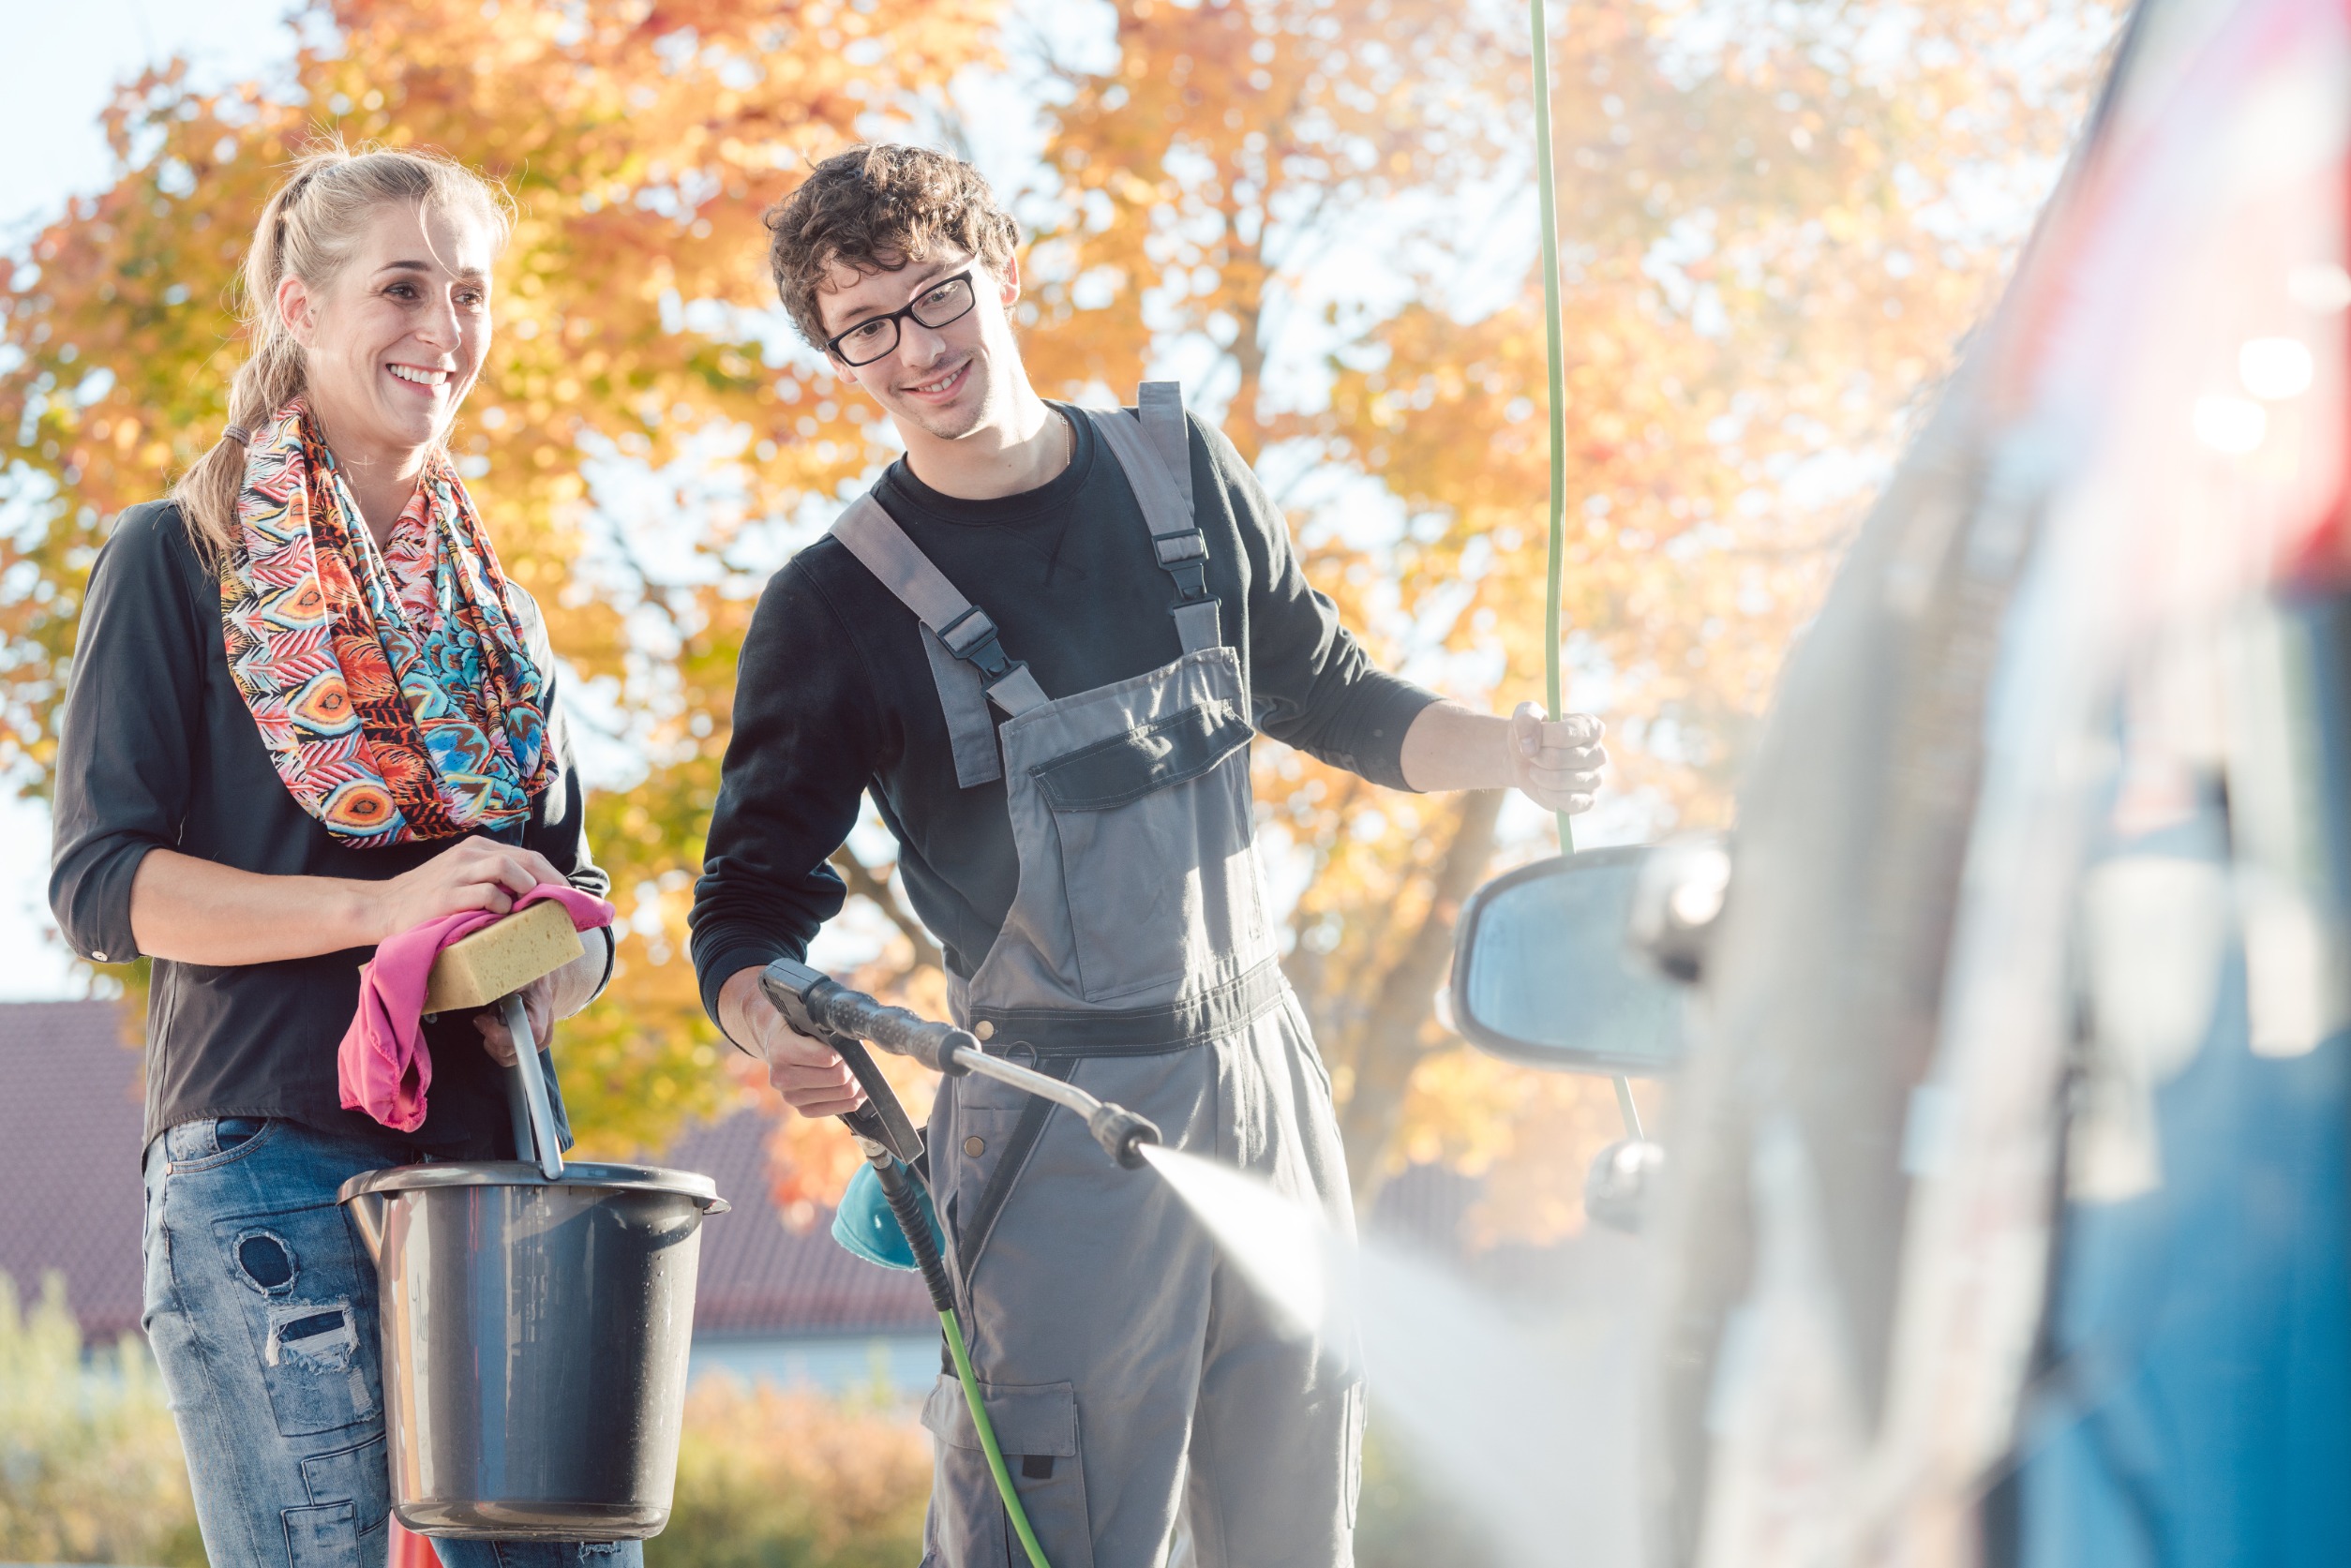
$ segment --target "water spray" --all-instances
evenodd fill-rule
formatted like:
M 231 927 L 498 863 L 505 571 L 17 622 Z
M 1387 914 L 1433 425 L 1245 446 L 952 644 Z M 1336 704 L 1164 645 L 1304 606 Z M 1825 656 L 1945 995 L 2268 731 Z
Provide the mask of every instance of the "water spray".
M 987 1053 L 976 1036 L 846 987 L 805 964 L 781 959 L 766 966 L 761 978 L 763 992 L 796 1031 L 827 1043 L 840 1055 L 866 1094 L 868 1103 L 842 1116 L 873 1169 L 890 1210 L 904 1233 L 936 1313 L 993 1479 L 1032 1568 L 1050 1568 L 1017 1491 L 984 1405 L 960 1322 L 953 1283 L 921 1202 L 916 1169 L 924 1153 L 922 1140 L 865 1047 L 867 1042 L 951 1078 L 978 1073 L 1077 1112 L 1106 1154 L 1121 1168 L 1137 1169 L 1145 1163 L 1144 1148 L 1162 1142 L 1161 1130 L 1146 1117 L 1051 1077 Z

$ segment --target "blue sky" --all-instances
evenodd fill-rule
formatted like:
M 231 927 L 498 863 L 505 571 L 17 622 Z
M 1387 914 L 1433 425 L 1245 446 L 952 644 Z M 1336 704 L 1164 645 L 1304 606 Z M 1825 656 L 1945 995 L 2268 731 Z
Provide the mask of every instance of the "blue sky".
M 0 162 L 0 241 L 12 246 L 33 228 L 56 217 L 71 196 L 103 187 L 112 157 L 97 121 L 115 84 L 181 52 L 202 78 L 220 80 L 262 71 L 292 54 L 292 35 L 283 24 L 284 0 L 78 0 L 37 5 L 18 0 L 10 29 L 11 49 L 0 52 L 0 143 L 13 152 Z M 37 804 L 0 802 L 0 1000 L 78 994 L 82 987 L 46 914 L 49 820 Z

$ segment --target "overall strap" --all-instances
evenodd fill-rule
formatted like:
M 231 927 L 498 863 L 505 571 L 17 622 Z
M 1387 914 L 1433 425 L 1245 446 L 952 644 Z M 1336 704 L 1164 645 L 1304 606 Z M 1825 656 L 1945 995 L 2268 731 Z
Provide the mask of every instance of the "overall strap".
M 1206 546 L 1194 512 L 1188 422 L 1181 402 L 1179 382 L 1142 382 L 1138 394 L 1138 421 L 1130 421 L 1122 411 L 1089 411 L 1097 427 L 1108 442 L 1142 508 L 1158 563 L 1172 577 L 1178 594 L 1170 610 L 1185 653 L 1217 646 L 1221 642 L 1219 604 L 1206 586 Z
M 1047 699 L 1024 663 L 1009 659 L 1000 647 L 996 626 L 938 571 L 869 493 L 859 496 L 830 530 L 892 594 L 917 615 L 949 731 L 959 787 L 967 788 L 1001 778 L 1002 769 L 989 702 L 1011 717 L 1043 705 Z

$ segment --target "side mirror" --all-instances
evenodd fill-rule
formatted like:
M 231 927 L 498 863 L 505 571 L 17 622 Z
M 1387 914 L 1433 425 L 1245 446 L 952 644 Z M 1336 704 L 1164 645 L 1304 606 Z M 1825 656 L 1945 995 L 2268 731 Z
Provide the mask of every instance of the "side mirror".
M 1704 932 L 1719 910 L 1728 883 L 1729 859 L 1718 840 L 1667 845 L 1605 849 L 1538 861 L 1498 877 L 1471 895 L 1458 923 L 1450 996 L 1455 1026 L 1475 1045 L 1505 1058 L 1557 1069 L 1650 1077 L 1677 1066 L 1685 1047 L 1680 980 L 1695 979 L 1702 966 Z

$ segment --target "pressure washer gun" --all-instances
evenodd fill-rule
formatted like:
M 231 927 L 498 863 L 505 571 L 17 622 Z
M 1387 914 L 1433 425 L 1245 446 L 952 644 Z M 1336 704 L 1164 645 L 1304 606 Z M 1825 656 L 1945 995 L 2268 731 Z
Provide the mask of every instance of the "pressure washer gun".
M 1160 1129 L 1146 1118 L 1050 1076 L 987 1053 L 970 1032 L 930 1020 L 847 988 L 805 964 L 780 960 L 767 965 L 761 979 L 768 997 L 797 1031 L 822 1039 L 841 1054 L 867 1094 L 870 1104 L 847 1117 L 853 1131 L 882 1144 L 909 1164 L 921 1151 L 921 1140 L 861 1042 L 868 1042 L 951 1078 L 977 1072 L 1071 1109 L 1086 1118 L 1088 1131 L 1118 1165 L 1131 1170 L 1142 1165 L 1141 1145 L 1161 1142 Z M 870 1110 L 888 1136 L 877 1136 L 860 1126 L 857 1118 Z
M 765 993 L 795 1030 L 824 1041 L 840 1055 L 867 1095 L 867 1104 L 841 1117 L 857 1140 L 908 1244 L 933 1301 L 994 1480 L 1032 1568 L 1050 1568 L 1012 1481 L 984 1404 L 958 1317 L 953 1286 L 920 1197 L 913 1170 L 923 1152 L 923 1141 L 865 1048 L 866 1041 L 951 1078 L 978 1072 L 1073 1110 L 1086 1118 L 1088 1131 L 1119 1166 L 1131 1169 L 1143 1164 L 1142 1145 L 1161 1142 L 1160 1128 L 1138 1113 L 1099 1099 L 1059 1080 L 985 1053 L 975 1036 L 847 988 L 805 964 L 781 959 L 767 965 L 760 980 Z

